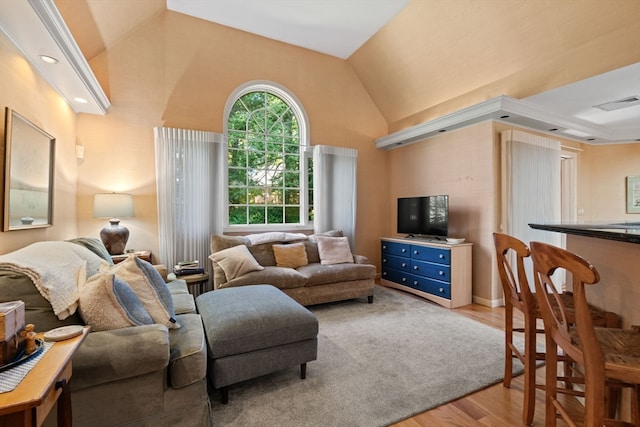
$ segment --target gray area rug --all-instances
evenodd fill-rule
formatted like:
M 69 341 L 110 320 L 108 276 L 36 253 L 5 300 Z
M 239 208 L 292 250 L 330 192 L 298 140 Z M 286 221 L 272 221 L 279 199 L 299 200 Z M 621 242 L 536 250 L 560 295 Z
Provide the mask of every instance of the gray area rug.
M 318 360 L 307 363 L 307 380 L 299 379 L 299 367 L 232 386 L 228 405 L 220 405 L 218 392 L 212 392 L 212 409 L 214 426 L 276 426 L 280 427 L 385 426 L 425 411 L 501 381 L 503 377 L 503 332 L 474 321 L 429 302 L 395 290 L 376 286 L 374 304 L 369 304 L 363 299 L 309 307 L 320 321 Z M 514 370 L 522 372 L 522 365 L 514 361 Z

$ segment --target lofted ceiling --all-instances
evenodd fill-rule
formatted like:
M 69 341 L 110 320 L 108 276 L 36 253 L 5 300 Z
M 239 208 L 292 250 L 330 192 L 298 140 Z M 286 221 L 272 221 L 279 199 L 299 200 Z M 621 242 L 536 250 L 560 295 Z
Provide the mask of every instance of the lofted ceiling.
M 22 1 L 0 0 L 0 27 L 36 68 L 78 113 L 105 114 L 110 105 L 87 62 L 117 42 L 144 20 L 168 10 L 188 15 L 344 59 L 348 58 L 407 6 L 411 0 L 134 0 L 28 0 Z M 442 131 L 489 119 L 502 120 L 544 132 L 556 132 L 567 138 L 591 144 L 640 141 L 640 62 L 628 66 L 519 100 L 503 96 L 379 139 L 376 144 L 382 148 L 417 140 Z M 54 56 L 60 61 L 57 65 L 45 64 L 38 57 L 43 54 Z M 594 107 L 611 102 L 617 107 L 626 107 L 607 111 Z M 89 102 L 79 105 L 76 97 L 84 98 Z

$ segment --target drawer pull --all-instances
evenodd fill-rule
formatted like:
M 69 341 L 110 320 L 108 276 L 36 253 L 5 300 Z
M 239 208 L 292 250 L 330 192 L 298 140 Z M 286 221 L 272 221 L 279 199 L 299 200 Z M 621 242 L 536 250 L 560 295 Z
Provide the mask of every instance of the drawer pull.
M 407 250 L 403 248 L 401 251 L 403 253 L 407 252 L 405 251 Z
M 388 262 L 387 261 L 387 259 L 385 258 L 381 261 L 384 263 Z
M 402 263 L 401 265 L 402 267 L 406 267 L 406 263 Z
M 444 289 L 443 288 L 439 288 L 439 292 L 442 293 L 444 292 Z
M 418 250 L 414 250 L 414 255 L 418 255 L 419 251 L 418 253 Z
M 443 271 L 439 271 L 439 275 L 442 276 L 446 275 L 445 274 Z
M 420 269 L 419 268 L 416 264 L 414 267 L 414 271 L 415 269 L 416 271 Z
M 417 286 L 418 285 L 418 281 L 414 281 L 414 286 Z
M 382 275 L 385 276 L 387 275 L 387 272 L 383 272 Z
M 406 282 L 407 280 L 407 279 L 403 277 L 402 280 L 402 282 Z
M 63 378 L 55 382 L 55 388 L 56 390 L 60 389 L 64 389 L 67 384 L 67 379 L 65 378 Z
M 439 258 L 442 259 L 446 258 L 445 257 L 443 254 L 439 254 Z
M 387 247 L 388 246 L 384 245 L 382 247 L 383 250 L 387 249 Z

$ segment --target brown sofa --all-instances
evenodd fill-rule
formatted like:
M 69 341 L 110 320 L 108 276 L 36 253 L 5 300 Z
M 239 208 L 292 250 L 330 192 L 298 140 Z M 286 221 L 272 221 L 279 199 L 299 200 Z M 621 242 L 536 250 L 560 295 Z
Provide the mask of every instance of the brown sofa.
M 249 236 L 212 235 L 211 240 L 211 255 L 214 289 L 261 284 L 270 284 L 278 288 L 301 304 L 306 306 L 367 296 L 369 303 L 373 302 L 374 281 L 376 269 L 363 255 L 353 255 L 353 262 L 325 265 L 321 263 L 318 247 L 317 237 L 342 237 L 342 231 L 335 230 L 306 237 L 299 235 L 285 241 L 273 241 L 253 245 Z M 216 253 L 239 245 L 245 245 L 252 256 L 263 269 L 251 271 L 231 279 L 227 277 L 221 265 L 213 259 Z M 303 243 L 308 263 L 296 268 L 277 266 L 273 245 Z

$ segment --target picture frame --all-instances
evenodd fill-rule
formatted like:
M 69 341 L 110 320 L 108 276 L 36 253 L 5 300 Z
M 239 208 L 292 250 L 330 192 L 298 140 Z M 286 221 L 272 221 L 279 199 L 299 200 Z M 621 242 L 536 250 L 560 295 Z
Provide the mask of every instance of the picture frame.
M 53 202 L 55 151 L 55 138 L 7 106 L 5 112 L 4 163 L 3 186 L 4 191 L 2 212 L 3 218 L 3 231 L 9 231 L 53 226 Z
M 640 176 L 626 176 L 626 198 L 627 202 L 626 213 L 640 213 Z

